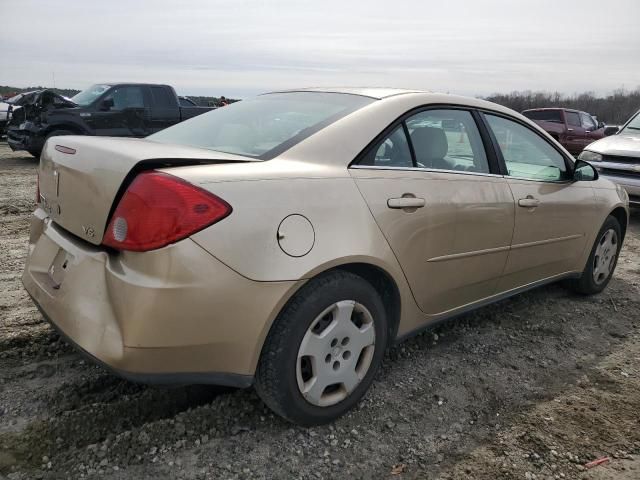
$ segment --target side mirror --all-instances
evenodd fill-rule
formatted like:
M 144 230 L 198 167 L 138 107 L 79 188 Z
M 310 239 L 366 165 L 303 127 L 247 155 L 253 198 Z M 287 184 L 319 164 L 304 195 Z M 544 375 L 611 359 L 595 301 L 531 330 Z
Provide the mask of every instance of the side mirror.
M 573 178 L 574 181 L 594 181 L 598 179 L 599 175 L 595 167 L 583 160 L 577 160 L 574 165 Z
M 604 135 L 606 136 L 610 136 L 615 134 L 618 133 L 619 129 L 619 127 L 617 126 L 608 126 L 604 128 Z
M 601 121 L 599 122 L 598 123 L 598 129 L 605 128 L 605 123 Z
M 102 101 L 100 105 L 100 110 L 105 111 L 109 111 L 114 105 L 114 100 L 111 98 L 107 98 Z

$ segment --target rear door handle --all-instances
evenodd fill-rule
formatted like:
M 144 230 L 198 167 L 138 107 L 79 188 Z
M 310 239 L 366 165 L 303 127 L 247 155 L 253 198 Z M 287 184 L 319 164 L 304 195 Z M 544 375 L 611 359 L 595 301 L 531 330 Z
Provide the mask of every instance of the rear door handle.
M 518 205 L 522 207 L 529 208 L 534 208 L 539 206 L 541 201 L 531 196 L 527 196 L 526 198 L 522 198 L 518 200 Z
M 425 206 L 425 198 L 407 197 L 401 197 L 399 198 L 392 198 L 388 199 L 387 204 L 389 208 L 396 209 L 421 208 Z

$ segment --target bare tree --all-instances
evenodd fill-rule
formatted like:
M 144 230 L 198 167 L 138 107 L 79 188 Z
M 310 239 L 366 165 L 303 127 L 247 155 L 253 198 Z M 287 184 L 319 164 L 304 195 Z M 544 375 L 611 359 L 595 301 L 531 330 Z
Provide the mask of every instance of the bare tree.
M 485 99 L 506 106 L 514 110 L 519 111 L 531 108 L 560 107 L 585 111 L 595 116 L 601 121 L 610 124 L 622 124 L 640 109 L 640 86 L 631 91 L 623 88 L 617 89 L 607 96 L 599 97 L 593 92 L 587 92 L 571 95 L 563 95 L 558 92 L 530 91 L 516 91 L 506 94 L 493 94 Z

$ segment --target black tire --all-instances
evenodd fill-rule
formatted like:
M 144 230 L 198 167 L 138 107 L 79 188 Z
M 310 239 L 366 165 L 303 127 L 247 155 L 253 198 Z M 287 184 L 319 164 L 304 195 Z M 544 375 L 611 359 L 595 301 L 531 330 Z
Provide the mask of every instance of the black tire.
M 311 280 L 299 291 L 285 307 L 274 323 L 266 339 L 257 368 L 255 386 L 257 393 L 274 412 L 293 423 L 304 426 L 320 425 L 335 420 L 356 405 L 369 388 L 380 365 L 387 345 L 388 331 L 385 310 L 379 295 L 373 286 L 363 278 L 352 273 L 337 270 Z M 307 331 L 316 318 L 328 307 L 341 300 L 353 300 L 366 308 L 372 316 L 375 335 L 374 351 L 369 368 L 360 382 L 348 396 L 334 405 L 321 407 L 308 402 L 303 396 L 298 386 L 296 374 L 298 350 Z
M 61 130 L 55 130 L 51 132 L 47 135 L 43 144 L 44 145 L 48 139 L 55 136 L 75 135 L 78 133 L 68 130 L 59 129 Z M 38 150 L 35 149 L 27 151 L 36 158 L 39 159 L 42 152 L 42 148 Z
M 591 295 L 599 293 L 604 290 L 613 276 L 622 244 L 622 235 L 620 223 L 614 216 L 608 216 L 597 235 L 584 270 L 579 278 L 569 284 L 572 289 L 577 293 L 585 295 Z M 603 235 L 610 230 L 613 230 L 616 235 L 615 256 L 609 274 L 602 280 L 598 283 L 594 278 L 594 269 L 596 257 L 596 251 L 599 244 L 603 239 Z
M 73 131 L 61 129 L 59 130 L 55 130 L 47 134 L 45 141 L 52 137 L 56 136 L 75 135 L 77 134 Z

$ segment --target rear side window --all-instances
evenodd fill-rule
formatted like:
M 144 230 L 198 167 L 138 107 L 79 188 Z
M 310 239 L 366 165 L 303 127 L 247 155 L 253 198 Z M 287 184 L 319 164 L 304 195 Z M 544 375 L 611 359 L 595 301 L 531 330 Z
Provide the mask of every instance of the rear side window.
M 154 106 L 158 108 L 172 108 L 176 106 L 176 102 L 175 97 L 172 92 L 168 88 L 162 87 L 153 87 L 152 85 L 151 90 Z
M 581 126 L 579 113 L 575 112 L 565 112 L 566 117 L 567 121 L 567 124 L 572 126 L 576 126 L 580 127 Z
M 220 108 L 175 125 L 146 138 L 158 142 L 192 146 L 262 159 L 269 159 L 274 157 L 330 124 L 347 115 L 375 101 L 369 97 L 345 94 L 316 92 L 288 92 L 262 95 L 252 99 L 233 103 L 224 108 Z
M 486 113 L 485 117 L 497 141 L 506 165 L 509 176 L 540 181 L 557 181 L 564 180 L 567 176 L 567 167 L 563 156 L 546 141 L 530 129 L 516 122 Z
M 408 118 L 366 153 L 359 161 L 359 165 L 368 166 L 406 168 L 416 168 L 436 170 L 489 173 L 489 166 L 481 137 L 474 119 L 470 112 L 456 109 L 435 109 L 420 112 Z
M 542 110 L 538 111 L 527 111 L 523 112 L 523 115 L 532 120 L 545 121 L 557 123 L 563 123 L 561 112 L 558 110 Z
M 415 154 L 417 167 L 434 169 L 489 173 L 489 167 L 482 140 L 475 122 L 469 111 L 441 109 L 443 110 L 427 110 L 410 117 L 406 122 Z
M 384 167 L 389 167 L 408 168 L 413 167 L 413 163 L 410 149 L 403 125 L 399 125 L 390 135 L 385 138 L 367 153 L 360 162 L 361 165 Z

